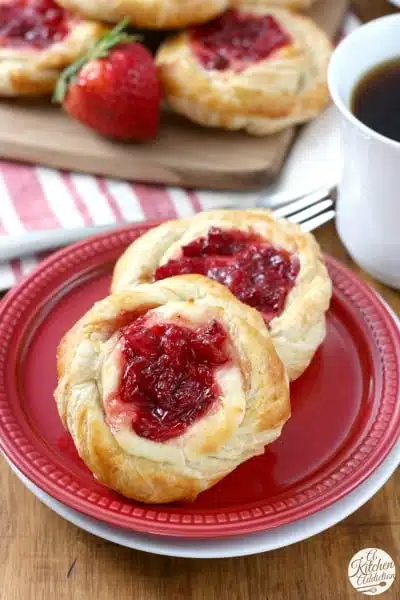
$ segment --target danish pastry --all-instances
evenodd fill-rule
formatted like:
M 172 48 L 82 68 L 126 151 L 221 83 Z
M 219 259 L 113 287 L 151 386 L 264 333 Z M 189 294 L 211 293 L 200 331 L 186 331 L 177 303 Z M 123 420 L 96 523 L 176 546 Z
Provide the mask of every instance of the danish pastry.
M 150 230 L 131 244 L 115 265 L 111 291 L 116 292 L 129 286 L 187 273 L 196 273 L 211 278 L 228 287 L 238 299 L 258 310 L 268 325 L 278 353 L 288 372 L 289 377 L 292 381 L 303 373 L 325 336 L 325 313 L 329 305 L 331 294 L 331 283 L 318 244 L 312 235 L 301 231 L 300 227 L 283 220 L 275 220 L 269 211 L 230 211 L 226 210 L 200 213 L 187 219 L 170 221 Z
M 155 29 L 179 29 L 191 25 L 205 22 L 215 17 L 227 8 L 230 0 L 112 0 L 57 0 L 59 4 L 70 10 L 89 18 L 115 23 L 124 18 L 129 18 L 132 25 L 142 28 Z
M 61 69 L 73 62 L 77 57 L 86 52 L 90 44 L 98 39 L 106 30 L 104 26 L 93 22 L 84 21 L 71 15 L 52 0 L 0 0 L 0 96 L 18 96 L 51 94 L 57 81 Z
M 287 376 L 267 332 L 261 333 L 258 313 L 238 301 L 224 286 L 197 275 L 187 275 L 140 286 L 112 295 L 97 303 L 63 338 L 58 351 L 59 380 L 55 397 L 61 419 L 70 432 L 81 457 L 100 482 L 126 496 L 148 503 L 160 503 L 178 500 L 194 500 L 199 493 L 213 485 L 247 459 L 263 452 L 264 446 L 277 438 L 290 414 Z
M 256 5 L 264 7 L 268 7 L 273 6 L 282 8 L 299 9 L 303 10 L 309 8 L 317 0 L 231 0 L 230 6 L 242 8 L 246 7 L 249 4 Z
M 167 101 L 175 111 L 202 125 L 233 130 L 245 129 L 250 134 L 261 136 L 277 132 L 289 126 L 307 121 L 319 114 L 328 103 L 327 68 L 331 53 L 331 44 L 324 32 L 310 19 L 283 9 L 265 6 L 260 2 L 249 2 L 242 8 L 230 9 L 209 23 L 180 33 L 161 44 L 157 54 L 157 62 Z

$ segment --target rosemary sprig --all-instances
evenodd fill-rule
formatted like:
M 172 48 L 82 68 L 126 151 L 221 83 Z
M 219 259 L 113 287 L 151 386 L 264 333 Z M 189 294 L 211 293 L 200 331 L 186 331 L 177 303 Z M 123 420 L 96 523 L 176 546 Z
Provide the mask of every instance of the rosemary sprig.
M 75 81 L 78 74 L 82 67 L 89 61 L 106 57 L 111 49 L 121 43 L 140 41 L 140 36 L 129 34 L 124 30 L 129 24 L 129 19 L 125 18 L 112 29 L 108 31 L 98 40 L 91 45 L 86 54 L 80 57 L 74 62 L 62 71 L 57 83 L 53 97 L 53 102 L 61 103 L 65 96 L 69 85 Z

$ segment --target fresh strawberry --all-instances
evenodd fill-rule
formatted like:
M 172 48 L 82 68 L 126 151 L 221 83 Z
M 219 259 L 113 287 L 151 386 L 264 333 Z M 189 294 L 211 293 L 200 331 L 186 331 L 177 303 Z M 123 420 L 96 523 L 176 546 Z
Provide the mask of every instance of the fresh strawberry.
M 66 111 L 72 116 L 104 136 L 122 140 L 145 140 L 153 138 L 158 132 L 161 95 L 161 88 L 153 58 L 149 51 L 134 38 L 123 31 L 127 23 L 123 21 L 99 40 L 90 50 L 87 55 L 79 59 L 62 73 L 55 92 L 55 100 L 62 103 Z

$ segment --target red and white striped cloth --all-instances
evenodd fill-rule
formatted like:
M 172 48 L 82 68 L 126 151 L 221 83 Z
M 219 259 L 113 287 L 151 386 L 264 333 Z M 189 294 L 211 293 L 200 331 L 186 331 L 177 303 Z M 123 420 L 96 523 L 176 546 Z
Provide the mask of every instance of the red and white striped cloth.
M 99 225 L 112 223 L 141 222 L 148 220 L 174 218 L 188 216 L 196 212 L 220 206 L 251 206 L 257 195 L 253 192 L 245 193 L 194 191 L 171 187 L 152 186 L 108 179 L 84 174 L 63 172 L 43 167 L 37 167 L 0 160 L 0 235 L 22 234 L 24 231 L 59 228 L 72 228 L 88 225 Z M 8 289 L 36 266 L 43 256 L 39 255 L 4 263 L 0 263 L 0 290 Z
M 240 206 L 244 208 L 254 205 L 261 192 L 236 193 L 232 192 L 192 191 L 172 187 L 152 186 L 113 180 L 82 174 L 65 172 L 38 166 L 34 166 L 4 161 L 0 161 L 0 235 L 16 235 L 26 231 L 55 228 L 71 228 L 93 224 L 98 225 L 111 223 L 140 222 L 147 220 L 181 217 L 187 216 L 199 211 L 221 206 Z M 0 290 L 5 290 L 11 287 L 34 268 L 44 255 L 37 255 L 5 263 L 0 260 Z M 360 22 L 350 13 L 344 21 L 340 38 L 358 26 Z

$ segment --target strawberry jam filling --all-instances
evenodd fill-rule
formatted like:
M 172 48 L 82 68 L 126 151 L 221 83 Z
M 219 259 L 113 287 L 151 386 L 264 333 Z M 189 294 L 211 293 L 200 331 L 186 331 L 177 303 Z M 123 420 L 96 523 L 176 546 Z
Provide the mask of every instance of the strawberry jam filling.
M 228 10 L 223 14 L 207 24 L 198 27 L 192 30 L 191 39 L 192 49 L 203 66 L 207 69 L 224 70 L 230 68 L 238 72 L 259 61 L 265 59 L 277 50 L 291 42 L 290 36 L 281 26 L 272 15 L 260 15 L 244 13 L 233 10 Z
M 68 20 L 66 11 L 55 3 L 54 0 L 0 0 L 0 46 L 9 46 L 20 47 L 29 46 L 38 49 L 43 49 L 54 43 L 61 41 L 68 34 Z
M 259 236 L 235 230 L 223 230 L 212 226 L 206 236 L 197 239 L 182 248 L 182 255 L 168 262 L 156 270 L 155 279 L 158 280 L 177 275 L 193 273 L 207 276 L 227 286 L 239 300 L 259 310 L 267 323 L 282 312 L 288 294 L 293 287 L 299 271 L 299 262 L 297 256 L 291 254 L 284 249 L 277 249 Z
M 220 323 L 214 320 L 208 324 L 194 329 L 185 326 L 168 323 L 150 324 L 144 315 L 121 330 L 122 376 L 117 394 L 119 402 L 133 407 L 131 426 L 138 435 L 153 441 L 162 442 L 176 437 L 185 432 L 188 427 L 215 407 L 221 394 L 220 388 L 215 378 L 215 369 L 229 362 L 229 354 L 227 344 L 227 335 Z

